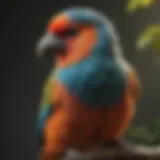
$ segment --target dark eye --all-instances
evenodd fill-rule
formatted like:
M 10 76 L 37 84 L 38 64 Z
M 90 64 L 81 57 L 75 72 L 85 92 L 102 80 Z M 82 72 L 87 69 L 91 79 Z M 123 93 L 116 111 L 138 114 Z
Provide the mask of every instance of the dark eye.
M 79 32 L 80 31 L 76 28 L 69 28 L 67 29 L 61 33 L 60 33 L 59 37 L 60 36 L 64 38 L 73 37 L 71 36 L 76 36 Z

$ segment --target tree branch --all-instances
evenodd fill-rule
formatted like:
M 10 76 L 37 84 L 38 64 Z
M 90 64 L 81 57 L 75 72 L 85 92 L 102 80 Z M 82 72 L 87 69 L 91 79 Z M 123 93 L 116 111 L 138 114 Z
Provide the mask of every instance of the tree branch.
M 160 146 L 158 147 L 149 147 L 145 146 L 131 145 L 125 145 L 125 147 L 120 149 L 112 148 L 108 148 L 98 151 L 90 153 L 84 154 L 83 155 L 77 152 L 72 150 L 68 151 L 67 156 L 62 160 L 107 160 L 105 159 L 110 160 L 160 160 Z

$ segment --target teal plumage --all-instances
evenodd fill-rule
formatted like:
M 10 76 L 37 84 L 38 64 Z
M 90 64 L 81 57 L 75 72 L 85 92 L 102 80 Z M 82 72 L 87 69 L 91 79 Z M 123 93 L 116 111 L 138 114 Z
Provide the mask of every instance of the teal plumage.
M 57 157 L 61 155 L 68 146 L 85 146 L 85 142 L 91 140 L 90 137 L 98 136 L 97 138 L 97 142 L 103 139 L 104 141 L 110 139 L 116 140 L 116 138 L 122 136 L 129 124 L 134 114 L 134 109 L 137 98 L 132 92 L 139 93 L 138 82 L 134 76 L 133 69 L 127 62 L 123 56 L 118 37 L 111 22 L 96 11 L 86 8 L 78 8 L 74 7 L 62 11 L 56 20 L 49 25 L 47 32 L 42 38 L 39 43 L 40 49 L 45 53 L 49 50 L 55 51 L 56 64 L 56 68 L 52 70 L 47 86 L 42 96 L 43 101 L 40 107 L 38 122 L 38 132 L 39 140 L 43 139 L 43 133 L 45 129 L 46 144 L 44 145 L 44 149 L 42 157 L 43 160 L 50 160 L 45 157 Z M 76 29 L 77 34 L 68 37 L 63 35 L 71 29 Z M 76 132 L 77 130 L 86 128 L 82 135 Z M 54 79 L 56 82 L 56 94 L 54 91 Z M 99 128 L 103 133 L 97 134 Z M 56 104 L 56 115 L 53 110 Z M 114 127 L 110 127 L 112 123 L 113 121 Z M 93 42 L 87 45 L 88 41 Z M 83 121 L 83 114 L 86 119 Z M 51 100 L 51 91 L 52 92 L 52 103 Z M 82 142 L 78 141 L 82 138 Z M 108 132 L 109 127 L 111 132 Z M 132 110 L 129 109 L 131 105 Z M 53 95 L 55 93 L 55 98 Z M 104 126 L 101 125 L 102 122 Z
M 83 25 L 88 24 L 92 25 L 96 28 L 98 37 L 97 42 L 91 52 L 91 55 L 85 59 L 73 65 L 60 70 L 56 78 L 67 87 L 71 92 L 73 94 L 77 96 L 81 102 L 89 104 L 101 105 L 105 105 L 107 104 L 112 105 L 118 103 L 127 85 L 127 74 L 123 68 L 120 63 L 117 62 L 116 56 L 113 49 L 114 48 L 113 43 L 113 37 L 110 32 L 114 32 L 112 26 L 109 26 L 110 24 L 101 14 L 85 8 L 74 8 L 70 9 L 66 9 L 63 13 L 69 16 L 74 23 L 83 24 Z M 118 41 L 115 41 L 116 44 L 118 48 Z M 82 78 L 76 78 L 80 76 Z
M 57 79 L 66 86 L 71 93 L 77 97 L 78 97 L 79 101 L 83 103 L 88 104 L 93 107 L 94 106 L 111 106 L 116 104 L 119 103 L 120 99 L 123 94 L 123 93 L 127 86 L 127 75 L 123 70 L 121 66 L 114 61 L 113 60 L 107 61 L 104 59 L 100 57 L 101 58 L 93 58 L 95 57 L 82 61 L 81 63 L 77 63 L 70 67 L 63 69 L 58 73 L 57 74 Z
M 107 21 L 105 17 L 99 13 L 87 8 L 76 7 L 74 8 L 70 8 L 62 11 L 63 14 L 68 16 L 71 20 L 74 23 L 86 25 L 87 24 L 95 26 L 97 33 L 98 37 L 97 39 L 97 43 L 92 50 L 91 54 L 88 58 L 68 67 L 59 70 L 55 73 L 53 68 L 46 85 L 43 91 L 42 98 L 42 102 L 40 106 L 37 128 L 39 137 L 42 137 L 43 128 L 47 119 L 50 115 L 52 110 L 52 106 L 50 102 L 49 103 L 49 98 L 50 90 L 52 90 L 51 84 L 51 80 L 54 79 L 53 76 L 70 90 L 71 94 L 76 95 L 82 103 L 86 103 L 93 107 L 93 106 L 110 104 L 107 106 L 110 106 L 118 103 L 127 85 L 127 73 L 123 69 L 121 63 L 117 63 L 117 56 L 114 50 L 114 47 L 117 47 L 120 51 L 119 42 L 117 41 L 118 37 L 114 38 L 117 34 L 111 35 L 111 32 L 115 32 L 110 24 L 109 20 Z M 114 44 L 116 46 L 111 46 Z

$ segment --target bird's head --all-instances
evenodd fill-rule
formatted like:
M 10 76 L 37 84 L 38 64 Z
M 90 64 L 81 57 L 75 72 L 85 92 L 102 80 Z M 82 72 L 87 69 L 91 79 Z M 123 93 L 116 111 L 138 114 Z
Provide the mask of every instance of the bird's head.
M 41 37 L 37 44 L 37 52 L 39 56 L 43 54 L 50 53 L 54 54 L 58 65 L 62 66 L 66 66 L 75 63 L 84 59 L 90 55 L 97 56 L 113 56 L 115 52 L 119 40 L 118 39 L 117 34 L 114 29 L 112 22 L 101 14 L 93 9 L 82 7 L 75 7 L 63 10 L 51 19 L 48 24 L 46 29 L 46 33 Z

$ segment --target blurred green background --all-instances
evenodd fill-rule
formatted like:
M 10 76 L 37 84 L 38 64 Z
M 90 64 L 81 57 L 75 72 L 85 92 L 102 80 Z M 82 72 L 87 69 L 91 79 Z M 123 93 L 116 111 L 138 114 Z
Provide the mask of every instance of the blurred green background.
M 151 120 L 148 124 L 140 126 L 135 126 L 133 125 L 128 131 L 127 136 L 126 134 L 126 139 L 132 142 L 140 144 L 151 145 L 156 145 L 160 144 L 160 115 L 159 113 L 159 117 L 156 117 Z M 138 50 L 145 50 L 149 48 L 155 52 L 152 53 L 159 54 L 160 54 L 160 24 L 151 24 L 147 26 L 146 26 L 140 35 L 137 35 L 137 39 L 135 43 L 137 51 Z M 148 10 L 158 3 L 158 0 L 128 0 L 128 1 L 126 4 L 126 12 L 129 14 L 135 14 L 135 12 L 146 9 L 148 9 Z

